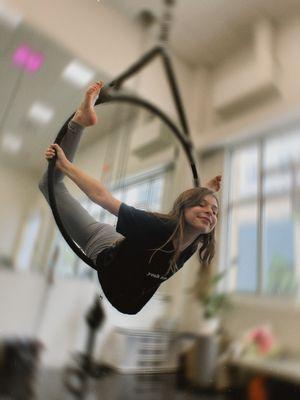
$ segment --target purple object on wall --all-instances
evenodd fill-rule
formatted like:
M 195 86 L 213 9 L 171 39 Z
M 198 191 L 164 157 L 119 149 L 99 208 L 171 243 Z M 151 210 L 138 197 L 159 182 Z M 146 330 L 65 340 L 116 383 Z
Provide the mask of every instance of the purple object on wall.
M 30 51 L 29 47 L 25 44 L 21 45 L 15 50 L 15 51 L 13 55 L 13 61 L 14 65 L 18 66 L 22 66 L 22 67 L 26 64 L 28 56 L 29 56 L 30 52 Z
M 13 55 L 13 62 L 15 66 L 22 68 L 31 73 L 35 73 L 36 72 L 40 69 L 44 62 L 44 56 L 41 52 L 37 52 L 31 49 L 29 45 L 25 44 L 21 44 L 15 51 Z

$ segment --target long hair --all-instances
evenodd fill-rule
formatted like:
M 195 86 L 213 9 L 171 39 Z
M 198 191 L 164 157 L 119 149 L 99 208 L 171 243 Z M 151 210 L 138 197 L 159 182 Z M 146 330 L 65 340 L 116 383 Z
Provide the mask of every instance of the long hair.
M 174 253 L 170 264 L 170 268 L 173 273 L 177 271 L 177 267 L 176 263 L 181 253 L 180 248 L 184 235 L 185 222 L 184 209 L 198 205 L 205 196 L 212 195 L 216 198 L 213 191 L 207 188 L 201 187 L 189 189 L 181 193 L 176 199 L 170 212 L 166 214 L 154 212 L 153 214 L 160 218 L 166 219 L 174 222 L 175 227 L 172 233 L 165 243 L 154 251 L 150 259 L 150 261 L 157 251 L 166 251 L 162 249 L 171 242 L 174 249 Z M 215 253 L 215 227 L 213 230 L 206 234 L 201 234 L 194 240 L 194 247 L 201 243 L 198 249 L 199 260 L 202 268 L 208 269 Z

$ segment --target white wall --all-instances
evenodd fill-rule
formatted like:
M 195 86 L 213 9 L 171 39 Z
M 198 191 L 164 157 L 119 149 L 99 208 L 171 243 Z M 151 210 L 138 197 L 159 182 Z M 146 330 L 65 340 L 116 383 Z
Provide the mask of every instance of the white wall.
M 33 327 L 38 314 L 38 308 L 40 303 L 40 299 L 44 290 L 43 285 L 43 276 L 24 274 L 17 274 L 11 271 L 4 271 L 0 270 L 0 331 L 1 335 L 33 335 Z
M 228 55 L 228 58 L 214 68 L 207 71 L 207 78 L 201 80 L 206 83 L 206 87 L 198 87 L 197 90 L 203 89 L 205 94 L 205 101 L 201 96 L 198 100 L 199 110 L 205 108 L 205 121 L 203 125 L 199 125 L 199 133 L 194 135 L 197 146 L 202 150 L 208 147 L 213 147 L 229 139 L 234 140 L 246 135 L 251 135 L 250 131 L 258 131 L 267 124 L 277 120 L 283 119 L 290 114 L 298 112 L 300 103 L 300 93 L 299 89 L 295 83 L 295 79 L 300 66 L 300 57 L 297 48 L 300 37 L 300 16 L 296 15 L 293 19 L 288 20 L 273 29 L 273 56 L 274 62 L 276 91 L 262 100 L 258 99 L 253 101 L 246 107 L 240 110 L 236 109 L 231 115 L 225 116 L 219 115 L 213 107 L 212 100 L 213 86 L 220 77 L 225 78 L 229 63 L 233 62 L 237 71 L 249 70 L 249 64 L 253 62 L 253 48 L 247 43 L 244 48 L 240 50 L 239 54 Z M 198 76 L 203 77 L 203 68 L 199 67 L 198 72 Z M 255 76 L 249 76 L 249 79 L 255 80 Z M 232 85 L 238 84 L 232 79 Z M 256 74 L 253 69 L 252 74 Z M 231 75 L 231 71 L 227 73 Z
M 13 257 L 16 245 L 19 238 L 19 229 L 24 222 L 35 198 L 37 193 L 34 177 L 27 173 L 16 169 L 12 169 L 0 162 L 0 178 L 1 196 L 0 219 L 0 255 L 5 255 L 9 257 Z

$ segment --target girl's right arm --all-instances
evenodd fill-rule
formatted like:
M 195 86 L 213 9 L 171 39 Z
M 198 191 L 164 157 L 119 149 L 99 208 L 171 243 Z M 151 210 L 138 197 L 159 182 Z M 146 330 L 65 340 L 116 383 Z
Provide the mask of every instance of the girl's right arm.
M 115 198 L 101 182 L 94 178 L 90 176 L 73 164 L 66 158 L 64 152 L 58 144 L 52 144 L 47 150 L 45 154 L 47 160 L 51 159 L 55 155 L 56 150 L 57 157 L 56 166 L 58 168 L 74 182 L 91 200 L 105 209 L 117 217 L 121 203 L 118 199 Z
M 90 176 L 70 162 L 69 162 L 68 166 L 63 172 L 94 202 L 102 207 L 117 217 L 121 203 L 118 199 L 114 198 L 113 196 L 101 182 L 94 178 Z

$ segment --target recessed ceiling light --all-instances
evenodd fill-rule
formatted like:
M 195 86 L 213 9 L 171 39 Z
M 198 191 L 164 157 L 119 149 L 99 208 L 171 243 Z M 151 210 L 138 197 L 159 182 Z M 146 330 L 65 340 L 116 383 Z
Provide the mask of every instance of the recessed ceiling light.
M 48 106 L 41 102 L 34 102 L 31 107 L 29 111 L 29 118 L 39 123 L 43 123 L 45 124 L 49 122 L 52 118 L 54 114 L 54 110 L 48 107 Z
M 86 86 L 93 78 L 95 74 L 91 69 L 83 65 L 83 64 L 76 60 L 74 60 L 66 66 L 62 73 L 62 77 L 76 86 L 81 88 L 82 87 Z
M 19 152 L 21 148 L 22 144 L 22 140 L 20 136 L 14 135 L 15 134 L 5 133 L 2 139 L 2 148 L 7 152 L 13 154 L 15 154 Z
M 12 7 L 5 4 L 5 3 L 1 1 L 0 4 L 0 21 L 1 21 L 8 26 L 14 28 L 18 26 L 22 19 L 22 15 L 17 11 L 11 8 Z

